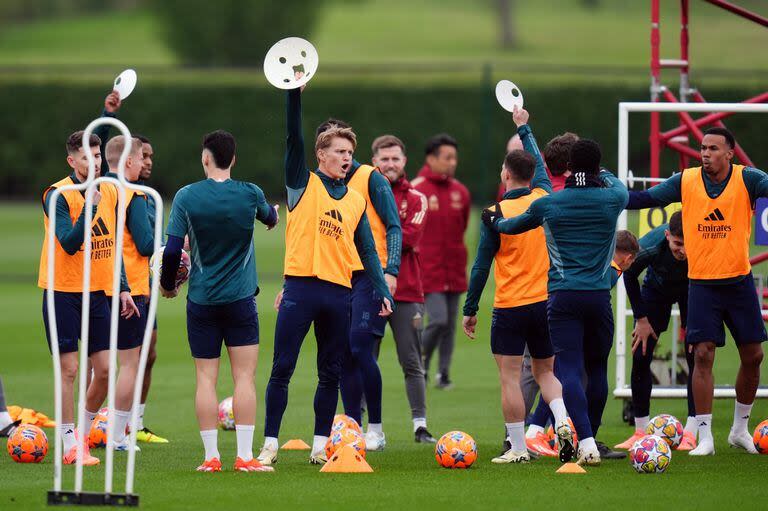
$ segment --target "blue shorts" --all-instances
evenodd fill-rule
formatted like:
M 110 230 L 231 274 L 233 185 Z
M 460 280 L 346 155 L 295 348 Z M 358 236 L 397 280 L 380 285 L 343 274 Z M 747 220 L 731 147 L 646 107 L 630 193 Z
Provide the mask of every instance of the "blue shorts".
M 139 311 L 139 316 L 135 315 L 128 319 L 119 318 L 118 327 L 118 349 L 123 350 L 132 349 L 142 345 L 145 329 L 147 324 L 148 304 L 148 298 L 144 296 L 132 296 L 134 302 Z
M 259 343 L 259 329 L 258 316 L 255 297 L 248 297 L 231 303 L 219 305 L 200 305 L 188 300 L 187 305 L 187 325 L 188 339 L 191 351 L 193 357 L 207 359 L 219 358 L 221 354 L 222 342 L 228 347 L 255 345 Z
M 358 271 L 353 274 L 352 281 L 351 304 L 351 331 L 368 333 L 380 337 L 384 336 L 387 321 L 386 317 L 378 316 L 381 310 L 382 298 L 380 294 L 375 290 L 372 282 L 368 276 L 364 271 Z
M 737 345 L 761 342 L 768 340 L 761 312 L 761 307 L 751 272 L 739 282 L 719 285 L 689 283 L 688 316 L 686 334 L 686 342 L 693 344 L 705 342 L 713 342 L 719 347 L 725 346 L 725 337 L 724 324 L 728 327 Z
M 680 317 L 681 325 L 684 329 L 687 325 L 688 297 L 687 291 L 681 294 L 675 295 L 669 295 L 651 287 L 643 286 L 641 290 L 642 297 L 646 307 L 648 315 L 648 320 L 655 332 L 660 334 L 668 329 L 672 308 L 675 303 L 677 303 L 680 311 Z
M 607 360 L 612 347 L 614 329 L 613 312 L 611 304 L 611 293 L 607 290 L 561 290 L 550 293 L 547 306 L 550 334 L 556 356 L 561 352 L 575 350 L 584 354 L 585 358 Z
M 77 352 L 81 332 L 82 292 L 68 292 L 54 291 L 54 302 L 59 348 L 60 353 L 68 353 Z M 109 349 L 110 310 L 109 301 L 103 291 L 94 291 L 90 295 L 89 336 L 88 355 Z M 49 350 L 51 349 L 51 343 L 48 320 L 48 310 L 45 289 L 43 295 L 43 319 Z
M 527 345 L 532 358 L 539 359 L 544 359 L 552 357 L 554 353 L 549 334 L 547 318 L 547 301 L 510 308 L 494 308 L 491 323 L 491 350 L 494 355 L 517 356 L 522 356 Z

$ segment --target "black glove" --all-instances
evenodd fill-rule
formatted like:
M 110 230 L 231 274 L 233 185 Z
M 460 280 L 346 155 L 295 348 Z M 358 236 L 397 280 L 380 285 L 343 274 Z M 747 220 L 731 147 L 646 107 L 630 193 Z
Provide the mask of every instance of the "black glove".
M 483 209 L 481 218 L 484 224 L 491 229 L 495 231 L 494 225 L 497 220 L 503 218 L 503 215 L 501 211 L 500 204 L 496 203 L 493 209 L 489 208 Z

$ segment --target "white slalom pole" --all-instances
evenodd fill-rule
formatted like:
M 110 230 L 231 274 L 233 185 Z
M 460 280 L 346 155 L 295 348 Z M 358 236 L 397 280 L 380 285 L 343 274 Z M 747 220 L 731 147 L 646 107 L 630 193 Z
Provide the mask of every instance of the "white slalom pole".
M 616 306 L 615 342 L 616 348 L 616 388 L 620 389 L 625 386 L 626 378 L 625 370 L 626 362 L 626 291 L 623 279 L 619 279 L 616 286 L 617 293 Z M 628 113 L 620 104 L 618 126 L 619 130 L 618 137 L 619 150 L 618 171 L 618 178 L 626 184 L 628 173 Z M 624 209 L 618 218 L 617 229 L 622 230 L 627 228 L 627 213 Z

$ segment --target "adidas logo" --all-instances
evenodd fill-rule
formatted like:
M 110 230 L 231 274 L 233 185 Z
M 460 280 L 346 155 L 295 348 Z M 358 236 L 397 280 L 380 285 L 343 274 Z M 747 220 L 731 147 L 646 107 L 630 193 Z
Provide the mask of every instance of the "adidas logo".
M 332 217 L 332 218 L 341 222 L 343 221 L 342 218 L 340 211 L 333 209 L 332 210 L 326 211 L 324 215 Z
M 110 234 L 108 229 L 105 223 L 101 217 L 96 219 L 92 228 L 92 236 L 106 236 Z
M 725 219 L 722 213 L 719 209 L 720 208 L 716 208 L 713 212 L 708 215 L 704 220 L 707 221 L 724 221 Z

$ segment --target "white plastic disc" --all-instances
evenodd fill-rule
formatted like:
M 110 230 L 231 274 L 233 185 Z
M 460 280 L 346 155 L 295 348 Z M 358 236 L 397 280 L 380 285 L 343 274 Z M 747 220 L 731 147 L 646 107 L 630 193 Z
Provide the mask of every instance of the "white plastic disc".
M 301 87 L 310 81 L 314 76 L 318 68 L 319 60 L 317 50 L 309 41 L 296 37 L 289 37 L 279 41 L 272 46 L 265 56 L 263 68 L 267 80 L 275 87 L 286 90 Z M 295 79 L 295 73 L 300 71 L 304 73 L 300 80 Z
M 127 69 L 120 74 L 115 80 L 113 90 L 117 91 L 121 100 L 127 98 L 133 91 L 137 83 L 137 73 L 132 69 Z
M 510 112 L 514 112 L 514 107 L 523 108 L 524 101 L 522 91 L 512 82 L 508 80 L 502 80 L 497 83 L 495 92 L 498 103 L 506 110 Z

